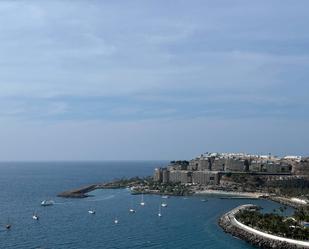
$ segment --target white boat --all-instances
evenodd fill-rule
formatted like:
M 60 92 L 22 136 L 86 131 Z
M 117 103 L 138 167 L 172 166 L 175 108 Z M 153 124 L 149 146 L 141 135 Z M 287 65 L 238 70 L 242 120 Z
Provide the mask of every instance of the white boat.
M 168 206 L 167 203 L 161 203 L 162 208 L 163 207 L 167 207 Z
M 161 205 L 159 205 L 159 208 L 158 217 L 161 217 L 162 216 L 161 209 Z
M 97 212 L 94 210 L 88 210 L 88 213 L 91 214 L 95 214 Z
M 41 206 L 49 206 L 54 205 L 54 201 L 52 200 L 44 200 L 41 202 Z
M 132 208 L 130 208 L 129 211 L 131 213 L 135 213 L 136 211 Z
M 166 195 L 164 195 L 160 198 L 164 199 L 168 199 L 170 197 Z
M 116 224 L 120 223 L 119 222 L 117 218 L 115 218 L 114 223 Z
M 32 218 L 32 219 L 37 220 L 39 220 L 39 216 L 35 213 L 33 213 Z
M 143 206 L 145 205 L 144 199 L 144 195 L 142 194 L 140 205 Z

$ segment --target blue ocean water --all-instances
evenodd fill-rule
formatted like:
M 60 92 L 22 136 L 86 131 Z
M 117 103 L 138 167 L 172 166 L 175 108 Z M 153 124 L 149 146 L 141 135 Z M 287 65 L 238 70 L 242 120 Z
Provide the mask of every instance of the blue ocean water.
M 250 203 L 261 205 L 266 210 L 271 210 L 280 206 L 276 203 L 263 200 L 232 200 L 209 197 L 207 202 L 202 202 L 200 197 L 172 197 L 167 199 L 168 207 L 161 209 L 162 217 L 157 216 L 159 205 L 162 200 L 159 196 L 149 195 L 143 196 L 146 204 L 143 208 L 139 204 L 142 196 L 130 195 L 129 190 L 97 190 L 92 192 L 93 197 L 82 199 L 65 199 L 55 197 L 59 192 L 84 185 L 106 181 L 121 177 L 142 176 L 151 175 L 155 166 L 162 166 L 166 162 L 131 162 L 51 162 L 19 163 L 13 162 L 0 164 L 0 248 L 24 249 L 31 248 L 96 249 L 102 248 L 109 249 L 146 248 L 214 248 L 219 249 L 232 248 L 252 248 L 250 245 L 223 232 L 217 224 L 217 219 L 225 212 L 241 204 Z M 40 201 L 50 198 L 55 200 L 56 204 L 49 207 L 40 207 Z M 6 231 L 4 226 L 8 218 L 12 224 L 11 231 Z M 41 219 L 37 221 L 32 219 L 32 212 L 37 212 Z M 88 209 L 96 209 L 96 215 L 88 215 Z M 131 215 L 128 211 L 133 205 L 137 212 Z M 119 224 L 114 224 L 115 217 L 119 220 Z

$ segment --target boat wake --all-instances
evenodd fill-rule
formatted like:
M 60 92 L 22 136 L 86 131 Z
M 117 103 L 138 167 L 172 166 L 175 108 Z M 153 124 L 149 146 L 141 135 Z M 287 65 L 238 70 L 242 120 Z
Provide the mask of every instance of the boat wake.
M 115 197 L 115 195 L 109 195 L 111 196 L 107 196 L 102 198 L 92 198 L 87 200 L 87 201 L 92 202 L 103 201 L 111 199 Z

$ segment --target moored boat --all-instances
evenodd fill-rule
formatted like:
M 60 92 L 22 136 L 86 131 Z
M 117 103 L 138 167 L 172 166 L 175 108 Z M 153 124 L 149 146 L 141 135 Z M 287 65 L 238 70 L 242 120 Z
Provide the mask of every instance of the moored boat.
M 97 212 L 94 210 L 88 210 L 88 213 L 91 214 L 95 214 Z
M 143 206 L 145 205 L 144 199 L 144 195 L 142 194 L 140 205 Z
M 159 205 L 159 208 L 158 217 L 161 217 L 162 216 L 161 209 L 161 205 Z
M 32 218 L 32 219 L 37 220 L 39 220 L 39 217 L 37 213 L 33 213 Z

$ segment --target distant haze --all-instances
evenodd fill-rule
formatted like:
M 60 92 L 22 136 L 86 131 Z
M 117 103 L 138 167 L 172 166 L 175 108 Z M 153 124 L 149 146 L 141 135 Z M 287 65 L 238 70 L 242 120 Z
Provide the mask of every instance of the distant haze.
M 0 1 L 0 160 L 117 160 L 188 159 L 207 151 L 243 152 L 284 155 L 289 154 L 309 155 L 309 62 L 308 1 L 266 1 L 211 0 L 191 1 L 100 1 Z

